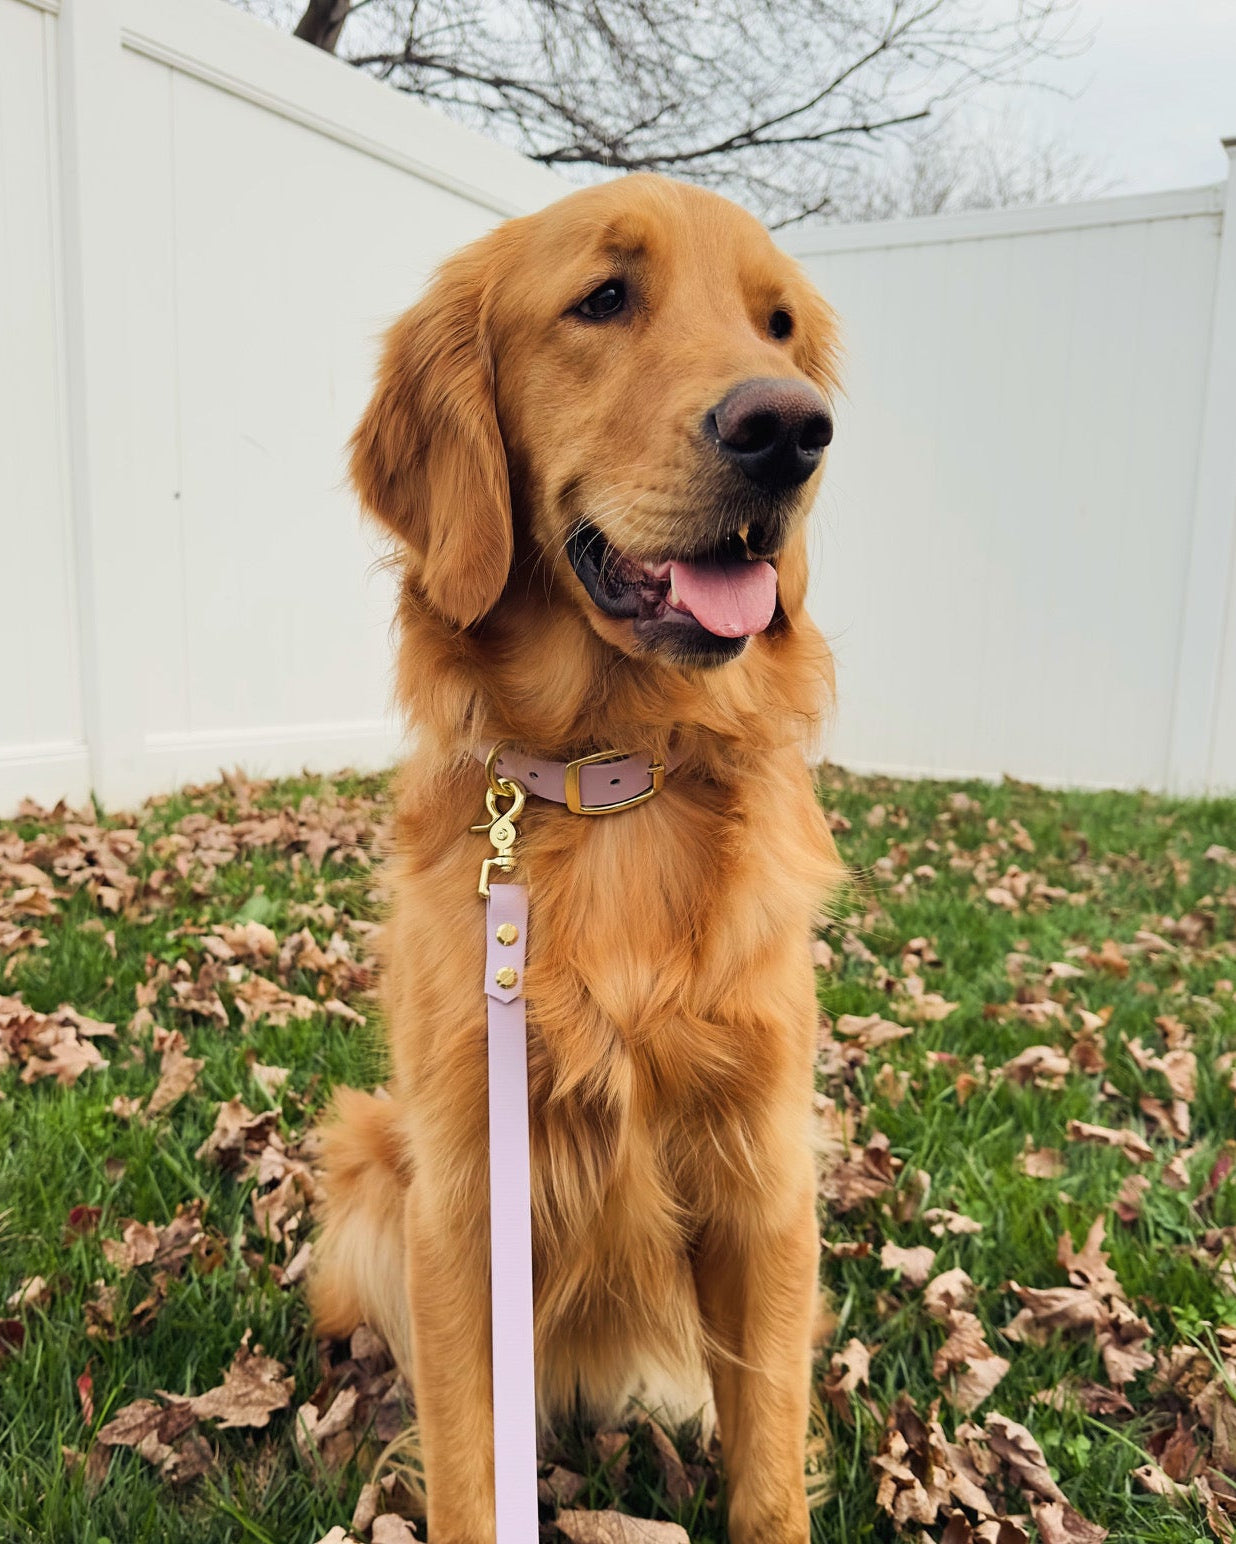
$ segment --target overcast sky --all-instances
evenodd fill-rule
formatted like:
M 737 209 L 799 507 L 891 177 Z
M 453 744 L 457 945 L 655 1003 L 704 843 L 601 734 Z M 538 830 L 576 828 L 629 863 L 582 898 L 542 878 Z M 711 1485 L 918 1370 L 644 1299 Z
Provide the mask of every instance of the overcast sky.
M 1080 57 L 1051 66 L 1051 80 L 1071 93 L 1069 98 L 1034 92 L 1016 92 L 1018 110 L 1033 125 L 1095 161 L 1116 192 L 1139 192 L 1216 182 L 1225 178 L 1228 164 L 1218 140 L 1236 136 L 1236 0 L 1080 0 L 1079 32 L 1094 35 L 1092 44 Z

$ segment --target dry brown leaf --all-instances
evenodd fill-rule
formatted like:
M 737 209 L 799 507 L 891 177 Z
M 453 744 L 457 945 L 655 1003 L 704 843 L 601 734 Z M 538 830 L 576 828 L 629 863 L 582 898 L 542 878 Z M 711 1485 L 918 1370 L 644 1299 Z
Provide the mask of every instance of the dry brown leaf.
M 269 1099 L 274 1100 L 290 1075 L 290 1069 L 283 1067 L 255 1062 L 250 1067 L 251 1074 Z
M 163 1406 L 147 1399 L 141 1399 L 121 1409 L 97 1434 L 96 1443 L 103 1448 L 131 1447 L 175 1481 L 182 1482 L 205 1471 L 213 1460 L 209 1447 L 189 1439 L 178 1448 L 174 1445 L 194 1426 L 196 1417 L 182 1401 Z
M 21 1082 L 30 1084 L 43 1077 L 54 1077 L 61 1086 L 70 1086 L 87 1070 L 106 1068 L 108 1064 L 93 1042 L 97 1038 L 115 1037 L 115 1026 L 86 1018 L 65 1003 L 50 1014 L 43 1014 L 26 1006 L 21 997 L 0 995 L 0 1069 L 14 1063 L 21 1068 Z
M 238 1169 L 246 1158 L 258 1156 L 279 1121 L 279 1111 L 270 1110 L 255 1114 L 246 1107 L 238 1095 L 218 1106 L 213 1131 L 195 1152 L 199 1161 L 214 1163 L 226 1171 Z
M 130 1219 L 124 1226 L 121 1239 L 104 1239 L 101 1246 L 104 1256 L 111 1264 L 123 1273 L 129 1273 L 137 1267 L 153 1261 L 159 1248 L 160 1236 L 158 1229 L 152 1225 Z
M 204 1064 L 204 1059 L 190 1057 L 178 1048 L 171 1048 L 162 1055 L 160 1078 L 145 1108 L 145 1118 L 150 1119 L 170 1109 L 193 1085 Z
M 316 1405 L 312 1403 L 303 1404 L 297 1412 L 295 1427 L 295 1443 L 302 1457 L 308 1460 L 313 1450 L 322 1448 L 329 1439 L 347 1430 L 351 1424 L 359 1398 L 359 1391 L 354 1387 L 344 1387 L 338 1391 L 325 1413 L 320 1414 Z
M 898 1272 L 901 1278 L 910 1288 L 915 1289 L 924 1285 L 931 1273 L 937 1253 L 926 1245 L 903 1249 L 890 1241 L 885 1243 L 881 1251 L 880 1260 L 885 1270 Z
M 571 1510 L 558 1513 L 555 1522 L 557 1529 L 575 1544 L 690 1544 L 689 1536 L 679 1524 L 641 1519 L 610 1511 L 586 1511 Z
M 557 1507 L 569 1507 L 587 1487 L 587 1478 L 560 1465 L 552 1465 L 545 1476 L 538 1480 L 538 1497 L 542 1505 Z
M 1211 1461 L 1219 1468 L 1236 1475 L 1236 1404 L 1230 1392 L 1230 1375 L 1225 1368 L 1225 1375 L 1212 1378 L 1195 1398 L 1192 1404 L 1200 1419 L 1212 1435 Z
M 1182 1142 L 1189 1140 L 1191 1128 L 1191 1118 L 1188 1104 L 1184 1100 L 1176 1099 L 1169 1102 L 1144 1095 L 1138 1101 L 1142 1113 L 1158 1127 L 1169 1139 Z
M 1153 1150 L 1140 1135 L 1130 1130 L 1117 1130 L 1076 1120 L 1070 1120 L 1067 1129 L 1068 1141 L 1108 1146 L 1120 1149 L 1125 1157 L 1136 1163 L 1150 1162 L 1153 1158 Z
M 981 1323 L 975 1315 L 967 1311 L 954 1309 L 949 1311 L 946 1321 L 948 1337 L 933 1359 L 933 1376 L 945 1386 L 946 1398 L 962 1413 L 969 1414 L 986 1400 L 1010 1370 L 1010 1363 L 992 1351 L 986 1342 Z
M 939 1022 L 955 1011 L 960 1003 L 947 1001 L 940 993 L 927 991 L 920 976 L 909 975 L 901 982 L 897 1005 L 898 1011 L 918 1023 Z
M 378 1515 L 373 1522 L 370 1537 L 373 1544 L 410 1544 L 418 1538 L 413 1523 L 394 1513 L 389 1512 Z
M 987 1439 L 992 1452 L 1006 1463 L 1016 1484 L 1031 1495 L 1048 1500 L 1063 1502 L 1065 1498 L 1050 1474 L 1042 1449 L 1026 1427 L 997 1412 L 988 1413 L 985 1422 Z
M 923 1296 L 923 1304 L 930 1316 L 942 1321 L 947 1319 L 951 1310 L 965 1308 L 973 1301 L 975 1290 L 973 1281 L 963 1269 L 957 1267 L 936 1277 L 927 1284 Z
M 893 1188 L 901 1163 L 891 1155 L 889 1140 L 884 1133 L 873 1133 L 862 1152 L 853 1152 L 843 1161 L 826 1170 L 821 1182 L 821 1194 L 838 1213 L 845 1213 L 866 1201 L 882 1196 Z
M 271 1413 L 289 1406 L 294 1381 L 279 1362 L 264 1355 L 260 1346 L 250 1350 L 251 1330 L 247 1329 L 232 1363 L 224 1375 L 223 1384 L 186 1401 L 196 1417 L 218 1420 L 221 1429 L 241 1426 L 259 1428 L 267 1426 Z
M 1207 1475 L 1201 1475 L 1194 1481 L 1199 1497 L 1205 1506 L 1208 1524 L 1220 1544 L 1232 1544 L 1236 1537 L 1236 1529 L 1219 1499 L 1215 1494 Z
M 1011 1281 L 1008 1286 L 1023 1304 L 1022 1309 L 1002 1332 L 1008 1339 L 1037 1346 L 1045 1345 L 1053 1334 L 1097 1328 L 1105 1319 L 1103 1304 L 1090 1293 L 1081 1289 L 1068 1287 L 1040 1289 L 1022 1287 Z
M 1111 1385 L 1118 1387 L 1154 1364 L 1146 1348 L 1151 1333 L 1149 1325 L 1132 1310 L 1101 1246 L 1106 1220 L 1097 1217 L 1081 1251 L 1076 1251 L 1067 1232 L 1059 1239 L 1058 1261 L 1068 1272 L 1071 1285 L 1067 1288 L 1025 1289 L 1010 1281 L 1009 1286 L 1024 1306 L 1004 1331 L 1007 1338 L 1043 1346 L 1053 1333 L 1093 1330 Z
M 1001 1070 L 1007 1078 L 1023 1086 L 1032 1082 L 1039 1088 L 1060 1088 L 1072 1070 L 1071 1062 L 1058 1046 L 1032 1045 L 1004 1064 Z
M 946 1234 L 957 1235 L 972 1235 L 982 1231 L 983 1225 L 967 1215 L 944 1208 L 927 1209 L 923 1214 L 923 1220 L 931 1225 L 929 1230 L 934 1236 L 942 1237 Z
M 681 1456 L 663 1427 L 649 1415 L 641 1413 L 639 1421 L 651 1440 L 655 1462 L 660 1474 L 666 1498 L 674 1506 L 682 1505 L 694 1496 L 696 1487 L 689 1478 Z
M 1126 1175 L 1112 1208 L 1123 1223 L 1132 1224 L 1141 1213 L 1144 1196 L 1150 1187 L 1150 1182 L 1143 1174 Z
M 34 1275 L 23 1280 L 18 1287 L 6 1300 L 6 1307 L 15 1311 L 44 1305 L 51 1299 L 52 1293 L 49 1285 L 45 1278 L 40 1275 Z
M 1086 954 L 1086 962 L 1093 968 L 1104 971 L 1122 978 L 1127 977 L 1130 967 L 1130 963 L 1114 940 L 1107 938 L 1098 952 L 1091 951 Z
M 1033 1396 L 1034 1402 L 1045 1404 L 1057 1410 L 1078 1408 L 1092 1415 L 1108 1416 L 1116 1414 L 1132 1415 L 1135 1409 L 1123 1393 L 1090 1381 L 1065 1379 L 1050 1389 L 1042 1390 Z
M 954 1500 L 976 1512 L 982 1519 L 994 1516 L 993 1506 L 985 1491 L 973 1455 L 963 1447 L 946 1442 L 938 1417 L 938 1401 L 923 1420 L 906 1394 L 897 1398 L 888 1416 L 879 1453 L 872 1463 L 879 1476 L 877 1503 L 901 1529 L 913 1523 L 931 1527 Z
M 1025 1150 L 1019 1158 L 1019 1167 L 1027 1176 L 1044 1179 L 1058 1179 L 1066 1173 L 1066 1163 L 1060 1150 L 1048 1147 L 1036 1149 L 1031 1138 L 1027 1138 Z
M 869 1377 L 871 1350 L 861 1341 L 854 1337 L 839 1351 L 832 1354 L 830 1368 L 821 1386 L 822 1393 L 836 1411 L 849 1423 L 854 1417 L 850 1407 L 851 1398 L 866 1389 Z
M 913 1029 L 886 1019 L 875 1013 L 864 1017 L 845 1013 L 836 1019 L 833 1027 L 835 1035 L 852 1040 L 862 1048 L 869 1048 L 901 1039 L 913 1034 Z
M 265 976 L 250 975 L 245 979 L 234 984 L 233 989 L 235 1000 L 247 1024 L 264 1017 L 271 1025 L 285 1026 L 293 1020 L 307 1021 L 321 1011 L 319 1004 L 304 995 L 289 992 Z
M 1032 1505 L 1031 1509 L 1043 1544 L 1100 1544 L 1108 1535 L 1108 1530 L 1081 1517 L 1067 1502 L 1053 1501 L 1039 1505 Z
M 1155 1462 L 1149 1462 L 1130 1472 L 1130 1478 L 1144 1490 L 1152 1494 L 1164 1497 L 1174 1501 L 1188 1498 L 1189 1488 L 1173 1480 Z
M 834 964 L 834 951 L 826 939 L 818 938 L 812 942 L 812 959 L 814 965 L 827 971 L 832 971 Z

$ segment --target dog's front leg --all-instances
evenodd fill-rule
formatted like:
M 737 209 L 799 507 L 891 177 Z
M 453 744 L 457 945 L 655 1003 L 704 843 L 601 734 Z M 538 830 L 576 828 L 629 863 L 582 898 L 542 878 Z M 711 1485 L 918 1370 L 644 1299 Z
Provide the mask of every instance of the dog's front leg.
M 473 1188 L 444 1193 L 445 1187 L 419 1184 L 419 1174 L 409 1189 L 407 1219 L 416 1403 L 427 1486 L 429 1534 L 434 1544 L 495 1544 L 495 1517 L 487 1191 Z M 474 1194 L 477 1205 L 468 1205 L 467 1194 Z
M 703 1322 L 713 1344 L 710 1362 L 719 1421 L 729 1501 L 729 1537 L 736 1544 L 808 1544 L 809 1517 L 805 1496 L 804 1467 L 811 1364 L 811 1337 L 816 1303 L 819 1247 L 813 1187 L 809 1182 L 801 1198 L 785 1211 L 777 1227 L 739 1227 L 730 1219 L 709 1232 L 697 1257 L 696 1284 Z

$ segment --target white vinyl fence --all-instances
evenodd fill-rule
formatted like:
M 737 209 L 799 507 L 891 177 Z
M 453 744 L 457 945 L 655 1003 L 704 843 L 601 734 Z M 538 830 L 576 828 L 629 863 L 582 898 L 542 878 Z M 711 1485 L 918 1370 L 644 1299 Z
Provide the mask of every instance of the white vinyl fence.
M 377 337 L 443 255 L 504 216 L 537 208 L 565 189 L 554 176 L 215 0 L 0 0 L 0 815 L 25 796 L 122 803 L 238 763 L 257 773 L 386 763 L 399 745 L 389 713 L 391 594 L 343 481 L 343 446 L 368 393 Z M 842 316 L 849 357 L 837 444 L 817 518 L 815 611 L 838 652 L 841 699 L 831 750 L 856 766 L 1123 785 L 1236 788 L 1236 212 L 1218 190 L 1067 208 L 786 235 Z
M 835 445 L 815 520 L 812 608 L 837 654 L 839 708 L 829 753 L 851 767 L 913 775 L 1006 774 L 1058 784 L 1236 791 L 1236 172 L 1225 187 L 1058 207 L 796 231 L 785 240 L 841 316 L 847 355 Z
M 0 0 L 0 815 L 22 796 L 81 799 L 92 787 L 112 805 L 239 763 L 260 772 L 388 763 L 399 742 L 389 715 L 391 591 L 344 484 L 344 446 L 369 391 L 379 333 L 410 302 L 439 258 L 505 216 L 534 209 L 564 191 L 555 176 L 214 0 Z

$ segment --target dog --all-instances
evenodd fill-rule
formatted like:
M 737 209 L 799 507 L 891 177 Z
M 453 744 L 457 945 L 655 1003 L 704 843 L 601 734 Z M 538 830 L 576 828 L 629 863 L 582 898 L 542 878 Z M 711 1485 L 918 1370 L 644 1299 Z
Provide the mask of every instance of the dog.
M 395 536 L 401 572 L 397 697 L 419 738 L 397 781 L 383 969 L 390 1097 L 340 1090 L 326 1139 L 323 1219 L 310 1295 L 319 1333 L 339 1337 L 366 1321 L 384 1334 L 415 1392 L 434 1544 L 491 1544 L 494 1539 L 484 909 L 477 896 L 486 751 L 498 741 L 548 759 L 630 750 L 668 767 L 659 793 L 626 810 L 585 819 L 528 791 L 514 877 L 529 887 L 528 1021 L 538 1422 L 576 1411 L 599 1423 L 675 1389 L 680 1411 L 715 1400 L 734 1544 L 806 1544 L 810 1530 L 803 1475 L 819 1250 L 811 1124 L 817 1009 L 809 941 L 823 901 L 843 872 L 805 757 L 833 688 L 830 651 L 806 613 L 806 526 L 832 431 L 838 332 L 831 310 L 755 219 L 711 191 L 641 174 L 575 192 L 539 213 L 504 223 L 447 261 L 421 301 L 388 332 L 375 391 L 351 444 L 351 476 L 364 508 Z

